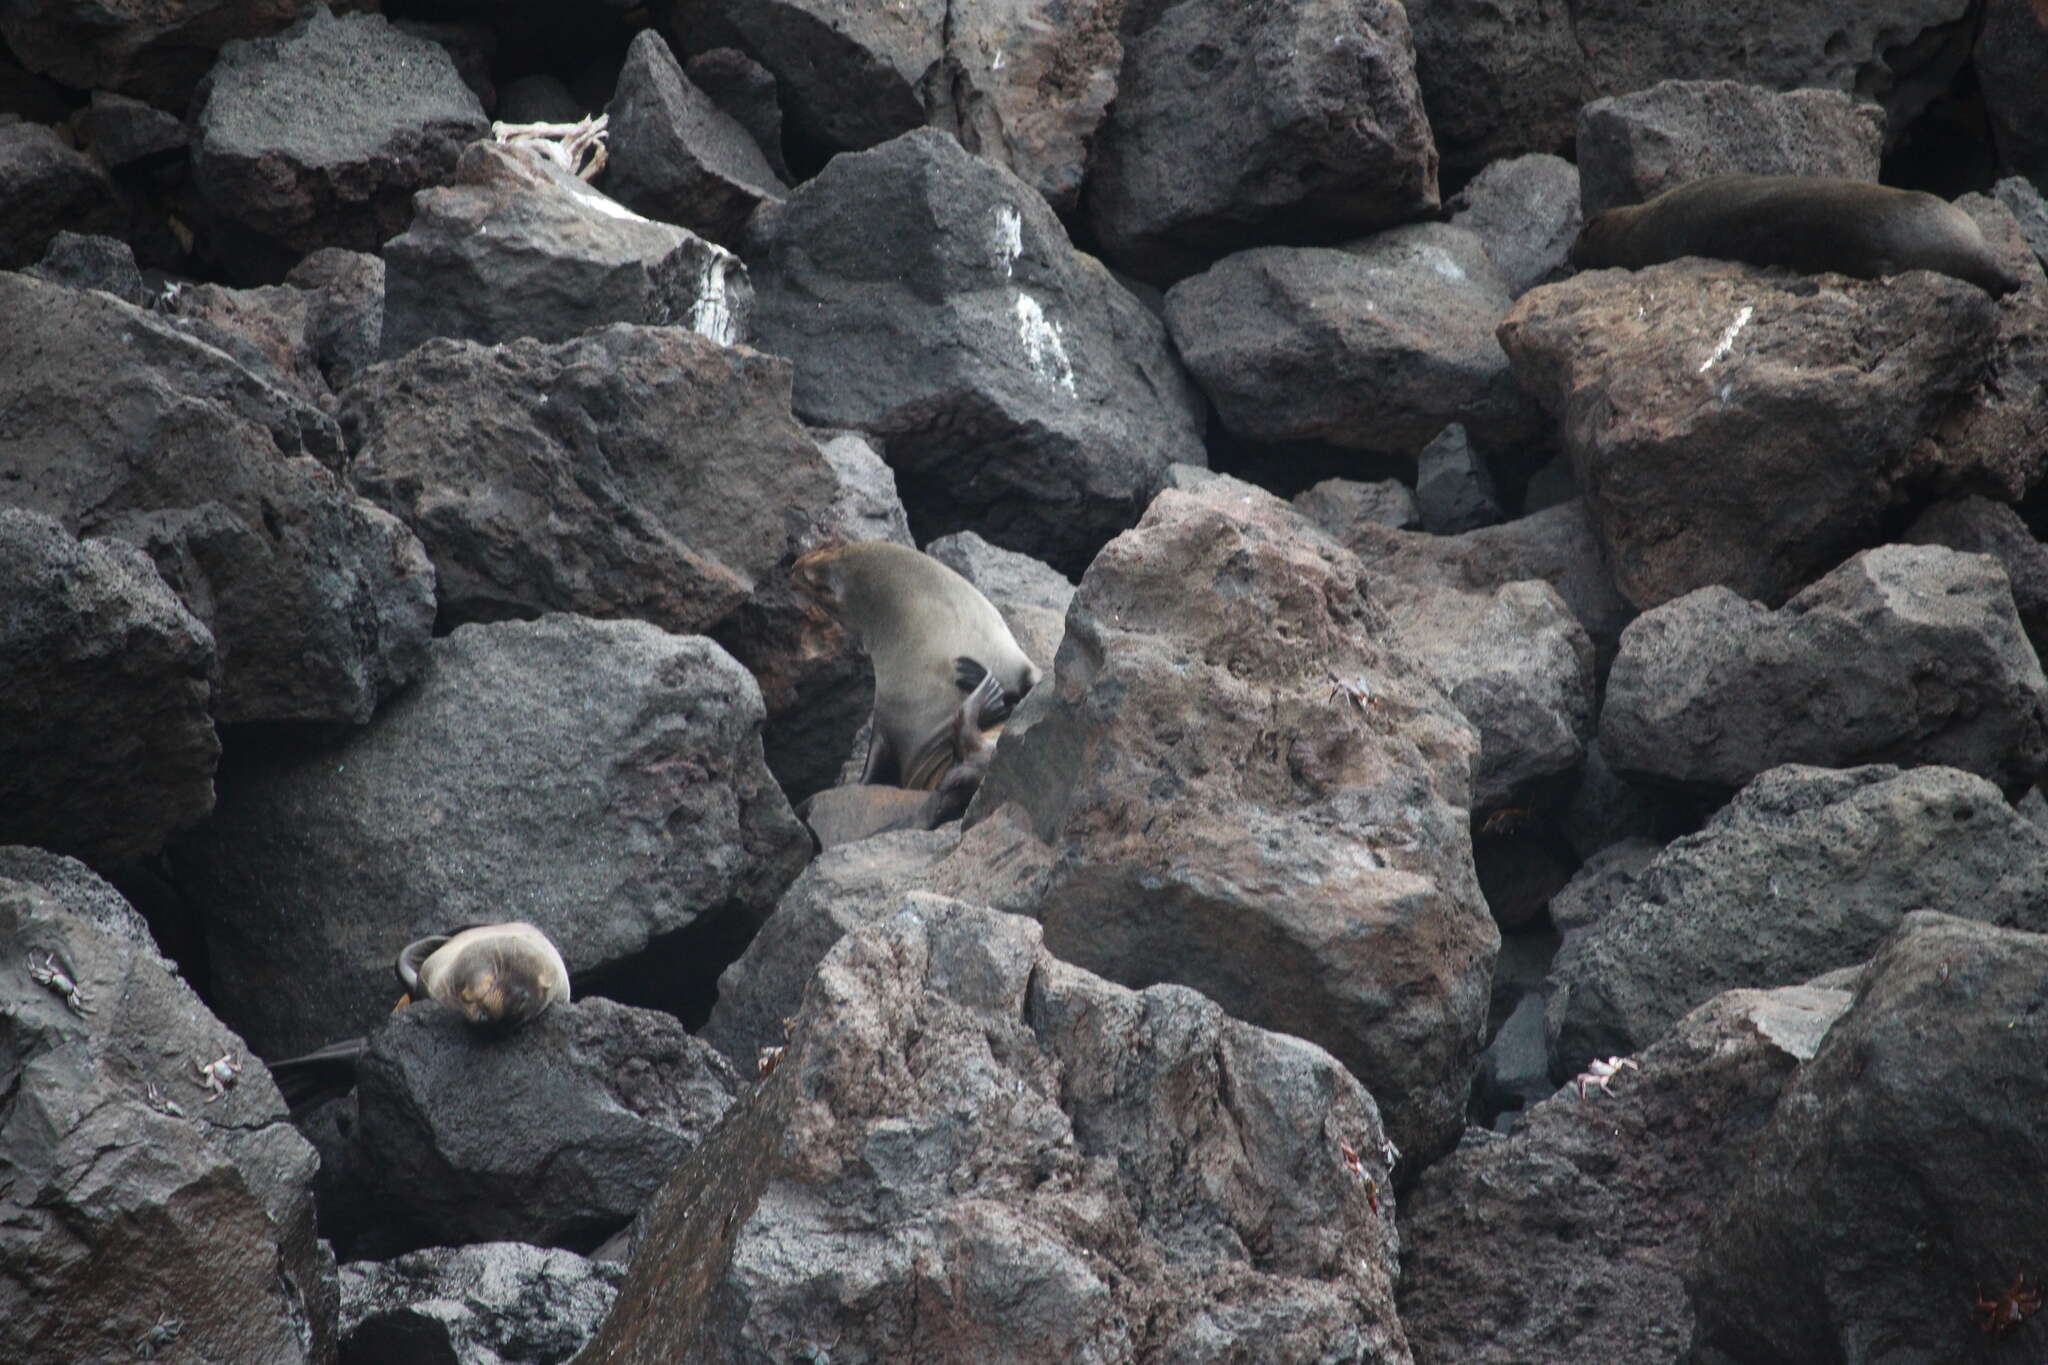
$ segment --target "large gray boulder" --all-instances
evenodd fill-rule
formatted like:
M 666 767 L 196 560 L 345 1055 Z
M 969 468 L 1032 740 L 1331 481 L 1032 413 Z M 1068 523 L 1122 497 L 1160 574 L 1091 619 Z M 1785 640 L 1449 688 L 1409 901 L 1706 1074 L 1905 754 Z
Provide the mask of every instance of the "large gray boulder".
M 2048 837 L 2012 809 L 1988 782 L 1951 769 L 1872 766 L 1841 771 L 1788 766 L 1759 777 L 1701 831 L 1666 846 L 1593 924 L 1570 934 L 1553 965 L 1549 1019 L 1554 1077 L 1565 1078 L 1596 1057 L 1633 1052 L 1663 1036 L 1685 1012 L 1721 990 L 1791 984 L 1863 960 L 1909 911 L 1936 905 L 1991 923 L 2048 931 Z
M 51 127 L 20 121 L 0 124 L 0 269 L 19 269 L 38 260 L 59 232 L 104 233 L 125 228 L 127 213 L 106 170 L 60 138 Z
M 205 919 L 216 996 L 252 1043 L 266 1052 L 304 1051 L 365 1030 L 391 1008 L 393 958 L 406 942 L 459 924 L 526 918 L 560 946 L 573 978 L 630 958 L 659 937 L 695 925 L 741 932 L 766 913 L 808 855 L 808 840 L 763 765 L 758 739 L 763 710 L 752 678 L 710 640 L 670 635 L 647 623 L 557 617 L 462 628 L 435 642 L 429 673 L 371 726 L 330 751 L 255 751 L 224 783 L 214 819 L 172 849 L 178 883 Z
M 391 359 L 433 338 L 446 337 L 495 344 L 526 337 L 558 342 L 609 323 L 685 326 L 727 346 L 747 339 L 752 297 L 744 267 L 731 253 L 683 228 L 642 217 L 536 153 L 508 144 L 481 142 L 465 148 L 444 187 L 420 191 L 410 226 L 384 248 L 387 271 L 381 355 Z
M 920 539 L 967 528 L 1075 574 L 1110 536 L 1136 520 L 1174 461 L 1203 462 L 1201 406 L 1157 320 L 1094 260 L 1075 251 L 1046 203 L 1013 176 L 969 155 L 948 135 L 924 130 L 834 161 L 786 201 L 765 206 L 751 221 L 747 254 L 755 283 L 759 345 L 796 363 L 795 411 L 808 423 L 861 429 L 880 437 Z
M 372 252 L 407 225 L 415 192 L 448 177 L 464 144 L 487 131 L 485 112 L 443 46 L 392 27 L 380 13 L 357 13 L 338 18 L 322 5 L 278 36 L 228 42 L 195 97 L 192 184 L 218 222 L 208 245 L 219 267 L 240 278 L 279 278 L 294 261 L 317 248 L 334 246 Z
M 384 1262 L 358 1261 L 340 1267 L 339 1365 L 399 1365 L 416 1359 L 449 1365 L 554 1365 L 569 1360 L 597 1329 L 613 1303 L 623 1271 L 619 1266 L 559 1249 L 544 1249 L 516 1241 L 423 1249 Z
M 26 1365 L 165 1358 L 327 1365 L 334 1361 L 334 1259 L 314 1225 L 315 1152 L 288 1123 L 284 1103 L 267 1073 L 156 951 L 146 925 L 115 891 L 77 862 L 38 850 L 5 847 L 0 854 L 0 1074 L 8 1078 L 0 1125 L 0 1217 L 8 1248 L 0 1263 L 0 1357 Z M 201 1081 L 200 1068 L 224 1058 L 240 1072 L 219 1096 Z M 77 986 L 76 1003 L 30 974 L 47 963 Z
M 1095 142 L 1084 203 L 1090 223 L 1113 265 L 1162 286 L 1238 249 L 1266 242 L 1327 242 L 1432 215 L 1438 206 L 1437 157 L 1416 78 L 1407 11 L 1392 0 L 1304 0 L 1288 5 L 1246 5 L 1233 0 L 1128 5 L 1122 31 L 1124 62 L 1113 107 Z
M 215 722 L 362 721 L 422 666 L 434 612 L 433 570 L 415 538 L 394 518 L 348 493 L 322 461 L 338 459 L 341 438 L 331 417 L 168 322 L 97 291 L 75 290 L 13 274 L 0 274 L 0 313 L 14 321 L 0 331 L 0 409 L 22 415 L 0 431 L 0 482 L 10 503 L 54 517 L 74 536 L 122 538 L 144 550 L 185 605 L 213 634 L 222 672 L 212 706 Z
M 2026 1177 L 2048 1121 L 2048 1089 L 2041 1070 L 2041 988 L 2048 975 L 2048 935 L 1917 910 L 1883 943 L 1863 973 L 1852 1004 L 1785 1090 L 1738 1178 L 1702 1206 L 1707 1222 L 1688 1284 L 1696 1324 L 1687 1359 L 1702 1365 L 1792 1365 L 1823 1360 L 1868 1365 L 1881 1361 L 1994 1359 L 2030 1353 L 2042 1325 L 2029 1321 L 1999 1345 L 1972 1320 L 1976 1298 L 1996 1299 L 2048 1261 L 2048 1231 Z
M 1618 774 L 1710 792 L 1732 790 L 1768 768 L 1790 762 L 1842 768 L 1860 763 L 1943 764 L 1979 774 L 2008 789 L 2022 789 L 2048 771 L 2048 681 L 2021 627 L 2004 572 L 1993 558 L 1931 546 L 1889 545 L 1857 555 L 1773 612 L 1722 588 L 1705 588 L 1643 614 L 1624 631 L 1601 716 L 1601 744 Z
M 321 1175 L 322 1230 L 346 1259 L 384 1259 L 414 1248 L 512 1240 L 588 1253 L 625 1225 L 726 1112 L 743 1086 L 737 1072 L 713 1047 L 690 1037 L 678 1020 L 666 1013 L 591 998 L 555 1006 L 508 1038 L 481 1040 L 456 1012 L 431 1002 L 401 1010 L 371 1034 L 359 1065 L 347 1146 Z
M 77 541 L 50 517 L 0 506 L 0 843 L 34 845 L 86 858 L 119 858 L 157 853 L 171 835 L 205 817 L 213 809 L 213 773 L 221 750 L 208 709 L 217 664 L 212 634 L 180 604 L 144 553 L 119 540 Z
M 1050 949 L 1067 960 L 1133 985 L 1170 980 L 1197 988 L 1243 1019 L 1325 1045 L 1379 1096 L 1398 1144 L 1425 1162 L 1455 1141 L 1479 1044 L 1497 932 L 1478 891 L 1470 853 L 1471 766 L 1477 737 L 1373 598 L 1361 564 L 1268 493 L 1213 475 L 1206 489 L 1162 493 L 1138 527 L 1115 540 L 1092 563 L 1071 606 L 1054 673 L 1012 718 L 970 817 L 1014 800 L 1055 855 L 1054 871 L 1036 909 Z
M 1371 1096 L 1321 1048 L 1236 1021 L 1198 993 L 1175 985 L 1128 992 L 1053 957 L 1032 921 L 945 902 L 860 931 L 839 942 L 816 972 L 780 1063 L 648 1206 L 638 1247 L 612 1315 L 580 1360 L 589 1365 L 743 1359 L 951 1359 L 1002 1362 L 1350 1361 L 1386 1365 L 1410 1360 L 1392 1304 L 1397 1244 L 1381 1124 Z
M 1570 273 L 1568 254 L 1582 225 L 1579 169 L 1562 158 L 1541 152 L 1491 163 L 1449 201 L 1450 224 L 1478 235 L 1514 299 L 1540 284 L 1552 282 Z
M 1684 1282 L 1704 1229 L 1698 1211 L 1718 1206 L 1744 1169 L 1749 1147 L 1781 1094 L 1850 1001 L 1849 992 L 1796 986 L 1770 991 L 1729 991 L 1698 1007 L 1601 1091 L 1589 1087 L 1582 1099 L 1571 1084 L 1529 1111 L 1524 1122 L 1505 1138 L 1479 1134 L 1427 1171 L 1403 1206 L 1404 1262 L 1399 1308 L 1418 1365 L 1582 1365 L 1589 1361 L 1679 1365 L 1692 1320 Z
M 1929 271 L 1870 281 L 1769 272 L 1738 264 L 1687 259 L 1638 271 L 1598 270 L 1531 291 L 1517 302 L 1498 331 L 1517 378 L 1557 420 L 1571 467 L 1622 595 L 1642 610 L 1711 584 L 1775 605 L 1847 554 L 1877 539 L 1882 514 L 1912 484 L 1967 481 L 1985 468 L 1982 452 L 1937 450 L 1930 438 L 1979 381 L 1998 344 L 2001 307 L 1977 286 Z

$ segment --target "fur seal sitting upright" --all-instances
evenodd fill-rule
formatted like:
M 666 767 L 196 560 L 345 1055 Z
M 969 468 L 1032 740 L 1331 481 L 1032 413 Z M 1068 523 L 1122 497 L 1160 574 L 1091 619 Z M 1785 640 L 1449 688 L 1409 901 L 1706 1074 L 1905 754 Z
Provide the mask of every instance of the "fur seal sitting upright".
M 1833 272 L 1869 279 L 1922 268 L 1961 278 L 1999 297 L 2022 283 L 2000 262 L 1975 223 L 1964 211 L 1931 194 L 1830 177 L 1726 174 L 1679 185 L 1641 204 L 1611 208 L 1585 224 L 1571 252 L 1571 263 L 1580 268 L 1641 268 L 1690 255 L 1785 267 L 1806 273 Z
M 968 724 L 976 729 L 1001 723 L 1041 676 L 992 604 L 958 573 L 918 550 L 887 542 L 859 542 L 816 550 L 798 560 L 791 570 L 794 583 L 857 635 L 873 664 L 876 683 L 872 736 L 861 782 L 932 791 L 961 760 L 960 728 L 968 711 L 963 699 L 976 699 Z M 997 690 L 986 704 L 976 694 L 991 677 Z
M 434 936 L 409 943 L 398 957 L 397 972 L 411 999 L 430 997 L 458 1011 L 472 1026 L 485 1031 L 506 1031 L 532 1020 L 557 1001 L 569 998 L 570 985 L 565 963 L 551 941 L 536 927 L 523 921 L 463 927 L 451 935 Z

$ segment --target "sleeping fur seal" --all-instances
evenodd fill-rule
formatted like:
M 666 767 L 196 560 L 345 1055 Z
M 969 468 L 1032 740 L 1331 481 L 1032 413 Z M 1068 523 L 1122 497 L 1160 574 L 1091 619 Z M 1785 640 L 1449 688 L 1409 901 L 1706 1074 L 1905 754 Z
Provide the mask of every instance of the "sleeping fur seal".
M 397 972 L 410 998 L 430 997 L 458 1011 L 473 1027 L 493 1031 L 508 1030 L 532 1020 L 553 1003 L 569 998 L 570 985 L 565 965 L 557 949 L 538 928 L 522 921 L 464 927 L 451 935 L 428 937 L 407 945 L 398 958 Z
M 960 760 L 964 706 L 990 678 L 994 681 L 993 701 L 975 700 L 968 726 L 975 730 L 999 724 L 1040 679 L 1041 670 L 1030 661 L 993 605 L 957 572 L 917 550 L 887 542 L 861 542 L 816 550 L 798 560 L 791 571 L 795 584 L 856 634 L 874 666 L 876 685 L 872 738 L 861 781 L 933 791 Z
M 1711 257 L 1814 273 L 1831 271 L 1868 279 L 1923 268 L 1964 279 L 1999 297 L 2019 287 L 2021 281 L 2000 262 L 1974 221 L 1963 211 L 1934 195 L 1852 180 L 1826 177 L 1732 174 L 1709 177 L 1672 188 L 1642 204 L 1609 209 L 1585 224 L 1571 252 L 1571 263 L 1582 269 L 1618 267 L 1637 269 L 1687 256 Z

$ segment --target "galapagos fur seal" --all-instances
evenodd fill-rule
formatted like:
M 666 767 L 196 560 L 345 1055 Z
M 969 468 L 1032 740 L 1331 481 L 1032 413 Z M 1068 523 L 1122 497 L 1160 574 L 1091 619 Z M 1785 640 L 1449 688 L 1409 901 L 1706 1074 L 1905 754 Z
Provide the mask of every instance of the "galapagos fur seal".
M 458 1011 L 472 1027 L 490 1031 L 506 1031 L 532 1020 L 557 1001 L 569 998 L 570 985 L 565 963 L 552 942 L 537 927 L 521 921 L 463 927 L 450 935 L 433 936 L 408 944 L 398 957 L 396 970 L 411 999 L 430 997 Z
M 872 736 L 861 782 L 933 791 L 962 760 L 962 724 L 974 732 L 1001 723 L 1041 676 L 990 601 L 955 571 L 922 552 L 889 542 L 871 541 L 824 547 L 800 558 L 790 571 L 795 585 L 856 634 L 873 664 L 876 684 Z
M 1926 193 L 1831 177 L 1727 174 L 1678 185 L 1641 204 L 1608 209 L 1585 224 L 1572 250 L 1571 262 L 1582 270 L 1614 267 L 1638 269 L 1689 255 L 1792 268 L 1803 273 L 1835 272 L 1868 279 L 1923 268 L 1967 280 L 1997 297 L 2018 288 L 2022 282 L 2001 263 L 1973 220 L 1953 204 Z

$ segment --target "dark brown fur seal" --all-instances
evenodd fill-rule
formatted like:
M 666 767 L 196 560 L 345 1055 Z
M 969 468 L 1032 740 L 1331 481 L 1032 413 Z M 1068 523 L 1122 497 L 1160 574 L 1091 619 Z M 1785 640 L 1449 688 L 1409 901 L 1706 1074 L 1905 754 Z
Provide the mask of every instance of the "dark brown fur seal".
M 872 739 L 861 782 L 932 791 L 960 761 L 963 707 L 992 676 L 996 687 L 993 703 L 975 702 L 970 728 L 999 724 L 1039 679 L 1041 670 L 1029 660 L 994 606 L 958 573 L 919 551 L 887 542 L 863 542 L 819 549 L 799 559 L 792 569 L 793 582 L 856 634 L 874 666 L 876 685 Z
M 1582 229 L 1570 257 L 1580 269 L 1618 268 L 1638 269 L 1691 255 L 1790 268 L 1806 273 L 1835 272 L 1868 279 L 1922 268 L 1961 278 L 1999 297 L 2022 283 L 1998 259 L 1973 220 L 1961 210 L 1934 195 L 1839 178 L 1734 174 L 1706 178 L 1673 188 L 1640 205 L 1616 207 L 1598 215 Z

